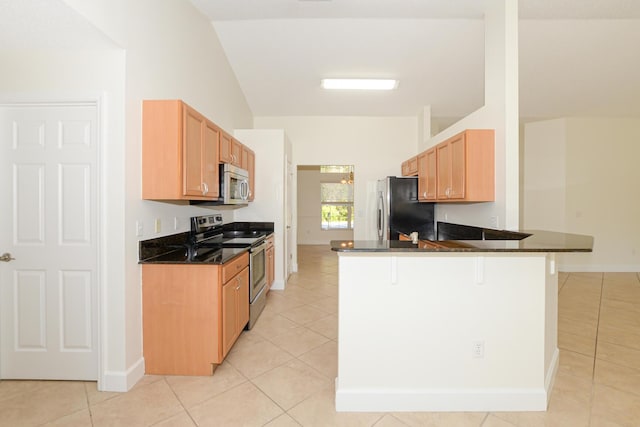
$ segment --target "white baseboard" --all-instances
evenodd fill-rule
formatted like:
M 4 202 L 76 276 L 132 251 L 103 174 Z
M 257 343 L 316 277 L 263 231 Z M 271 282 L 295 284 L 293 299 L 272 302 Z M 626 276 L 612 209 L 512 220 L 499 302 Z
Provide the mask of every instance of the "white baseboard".
M 613 265 L 601 264 L 597 265 L 583 264 L 559 264 L 558 270 L 562 272 L 597 272 L 595 273 L 604 272 L 640 272 L 640 265 L 636 264 L 624 265 Z
M 100 385 L 99 389 L 100 391 L 121 392 L 127 392 L 145 375 L 145 367 L 144 358 L 141 357 L 137 362 L 126 371 L 108 371 L 104 373 L 103 380 Z
M 466 412 L 543 411 L 547 410 L 548 393 L 543 387 L 526 389 L 483 389 L 441 390 L 418 389 L 410 390 L 388 390 L 362 389 L 344 390 L 339 387 L 339 381 L 336 381 L 336 412 L 418 412 L 422 411 L 435 412 Z
M 548 399 L 550 399 L 559 365 L 559 349 L 556 347 L 553 354 L 552 359 L 548 368 L 545 379 L 545 391 L 546 389 Z
M 278 280 L 274 280 L 274 282 L 272 284 L 270 289 L 275 290 L 284 290 L 285 288 L 285 284 L 284 280 L 280 279 Z
M 556 347 L 545 376 L 544 388 L 502 389 L 491 388 L 434 390 L 426 389 L 397 390 L 371 389 L 360 389 L 347 390 L 340 388 L 338 378 L 335 379 L 336 389 L 336 412 L 402 412 L 406 411 L 461 412 L 475 411 L 480 412 L 525 411 L 546 411 L 553 388 L 559 364 L 559 351 Z

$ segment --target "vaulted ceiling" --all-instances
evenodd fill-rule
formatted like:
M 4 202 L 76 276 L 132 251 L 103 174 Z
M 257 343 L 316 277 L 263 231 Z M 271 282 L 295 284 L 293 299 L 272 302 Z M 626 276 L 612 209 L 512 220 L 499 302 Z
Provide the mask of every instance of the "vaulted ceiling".
M 476 0 L 243 0 L 189 0 L 211 20 L 253 111 L 256 116 L 287 115 L 416 115 L 424 105 L 430 105 L 434 117 L 454 118 L 463 116 L 483 105 L 484 77 L 483 2 Z M 640 115 L 640 48 L 640 2 L 632 0 L 519 0 L 520 116 L 524 118 L 593 115 Z M 398 78 L 399 87 L 391 93 L 329 92 L 320 89 L 320 79 L 329 77 Z
M 434 118 L 460 118 L 483 104 L 484 79 L 483 0 L 180 0 L 189 1 L 211 21 L 255 116 L 294 115 L 414 115 L 430 104 Z M 568 116 L 640 116 L 640 0 L 519 0 L 520 115 L 523 119 Z M 113 47 L 112 43 L 62 0 L 0 0 L 0 49 Z M 399 88 L 389 93 L 327 92 L 320 89 L 320 79 L 327 77 L 384 77 L 400 79 Z

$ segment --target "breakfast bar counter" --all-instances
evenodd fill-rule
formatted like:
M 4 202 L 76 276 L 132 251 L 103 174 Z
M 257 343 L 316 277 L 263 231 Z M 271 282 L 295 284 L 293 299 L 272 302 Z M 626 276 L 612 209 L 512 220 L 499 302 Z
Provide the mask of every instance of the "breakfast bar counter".
M 478 235 L 486 239 L 421 241 L 414 245 L 411 241 L 331 241 L 331 247 L 339 255 L 339 308 L 338 375 L 336 382 L 336 411 L 546 411 L 558 365 L 557 328 L 558 283 L 555 252 L 587 252 L 592 250 L 593 239 L 588 236 L 538 231 L 518 232 L 501 241 L 489 231 Z

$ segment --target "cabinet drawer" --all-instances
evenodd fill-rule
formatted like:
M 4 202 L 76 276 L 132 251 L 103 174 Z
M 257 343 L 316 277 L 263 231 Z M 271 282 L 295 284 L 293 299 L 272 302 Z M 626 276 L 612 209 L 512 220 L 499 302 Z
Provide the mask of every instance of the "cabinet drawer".
M 249 265 L 249 256 L 248 252 L 247 252 L 222 265 L 222 283 L 225 283 Z

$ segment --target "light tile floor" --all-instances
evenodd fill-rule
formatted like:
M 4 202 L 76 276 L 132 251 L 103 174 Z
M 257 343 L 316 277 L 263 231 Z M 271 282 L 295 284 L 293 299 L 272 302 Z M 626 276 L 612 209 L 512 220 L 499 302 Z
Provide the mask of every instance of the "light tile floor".
M 559 283 L 559 346 L 561 350 L 560 366 L 548 411 L 517 413 L 336 413 L 334 409 L 334 379 L 337 374 L 337 256 L 325 246 L 299 246 L 299 272 L 292 276 L 285 291 L 270 291 L 266 308 L 253 330 L 243 332 L 225 361 L 211 377 L 146 376 L 128 393 L 97 392 L 94 382 L 0 381 L 0 426 L 175 426 L 370 426 L 383 427 L 406 426 L 467 426 L 498 427 L 521 426 L 640 426 L 640 275 L 633 273 L 561 273 Z

